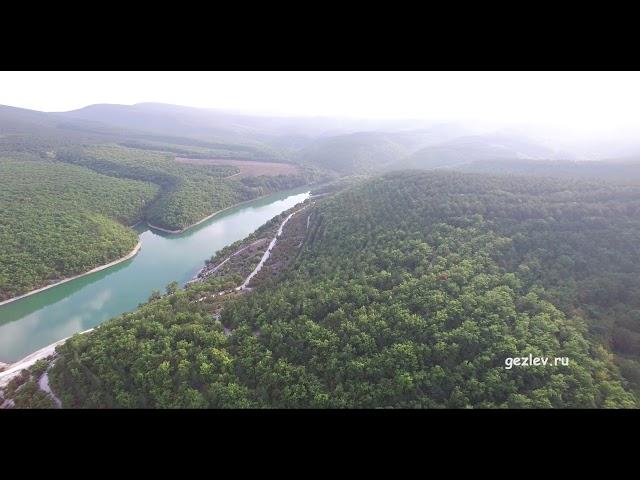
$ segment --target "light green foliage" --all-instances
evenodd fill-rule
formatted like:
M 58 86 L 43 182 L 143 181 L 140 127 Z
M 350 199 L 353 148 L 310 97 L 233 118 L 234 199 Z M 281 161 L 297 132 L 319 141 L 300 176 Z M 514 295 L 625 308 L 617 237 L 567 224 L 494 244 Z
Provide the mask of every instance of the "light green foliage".
M 148 181 L 160 186 L 161 190 L 157 199 L 147 210 L 147 219 L 153 225 L 172 230 L 178 230 L 186 227 L 217 211 L 237 203 L 281 190 L 306 184 L 310 179 L 303 176 L 291 176 L 257 177 L 240 180 L 233 178 L 226 178 L 238 172 L 237 168 L 229 166 L 199 165 L 179 163 L 175 161 L 172 154 L 127 148 L 119 146 L 100 145 L 83 148 L 63 149 L 58 154 L 58 158 L 64 161 L 86 166 L 103 174 Z
M 628 257 L 633 250 L 616 250 L 638 242 L 637 210 L 640 191 L 564 182 L 402 171 L 362 183 L 321 201 L 313 208 L 311 224 L 302 252 L 279 280 L 226 303 L 220 322 L 212 317 L 200 296 L 224 289 L 225 278 L 199 284 L 156 299 L 132 313 L 111 320 L 89 335 L 77 336 L 58 349 L 61 355 L 50 376 L 66 407 L 304 407 L 513 408 L 628 407 L 638 406 L 606 349 L 591 337 L 587 325 L 598 320 L 597 307 L 611 312 L 599 296 L 590 301 L 596 311 L 583 316 L 570 303 L 590 290 L 591 279 L 637 269 L 639 260 Z M 570 358 L 569 366 L 505 368 L 505 358 L 529 355 Z M 570 241 L 574 253 L 563 247 L 563 241 Z M 562 264 L 562 279 L 553 265 Z M 629 296 L 615 301 L 637 302 Z M 224 334 L 223 325 L 232 331 L 229 337 Z
M 85 168 L 52 161 L 22 161 L 0 158 L 0 258 L 0 299 L 8 298 L 25 292 L 59 278 L 81 273 L 121 257 L 130 252 L 137 242 L 137 234 L 124 225 L 134 223 L 141 218 L 143 207 L 156 195 L 157 187 L 149 183 L 100 175 Z

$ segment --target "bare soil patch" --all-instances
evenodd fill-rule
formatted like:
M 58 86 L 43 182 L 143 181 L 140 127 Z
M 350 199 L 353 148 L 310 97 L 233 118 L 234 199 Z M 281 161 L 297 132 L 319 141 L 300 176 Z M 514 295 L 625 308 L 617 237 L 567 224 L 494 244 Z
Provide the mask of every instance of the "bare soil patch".
M 240 173 L 233 176 L 237 178 L 244 177 L 265 175 L 270 176 L 281 175 L 291 175 L 301 173 L 300 167 L 296 165 L 284 163 L 243 160 L 221 159 L 193 159 L 181 157 L 176 157 L 175 160 L 181 163 L 187 163 L 197 165 L 227 165 L 236 167 L 240 169 Z

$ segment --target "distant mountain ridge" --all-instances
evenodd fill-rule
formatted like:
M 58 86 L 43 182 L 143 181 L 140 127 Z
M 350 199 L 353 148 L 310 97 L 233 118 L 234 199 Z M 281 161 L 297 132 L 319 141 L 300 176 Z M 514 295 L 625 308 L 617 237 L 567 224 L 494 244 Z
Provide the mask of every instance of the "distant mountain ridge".
M 480 135 L 460 137 L 449 141 L 426 147 L 417 151 L 401 161 L 398 167 L 407 168 L 446 168 L 457 167 L 479 161 L 512 160 L 556 160 L 560 154 L 570 158 L 570 154 L 561 154 L 546 146 L 521 137 L 498 135 Z
M 313 138 L 384 129 L 397 130 L 414 126 L 412 128 L 429 126 L 432 122 L 418 121 L 413 122 L 394 120 L 351 119 L 347 118 L 253 115 L 217 109 L 205 109 L 157 103 L 141 103 L 132 105 L 97 104 L 71 111 L 55 114 L 68 118 L 97 121 L 128 128 L 141 129 L 158 133 L 199 137 L 211 140 L 217 137 L 226 140 L 277 141 L 278 137 L 288 136 Z
M 0 105 L 0 151 L 40 151 L 71 143 L 115 143 L 145 150 L 160 150 L 182 155 L 188 155 L 271 161 L 284 161 L 310 164 L 342 174 L 363 173 L 405 169 L 435 169 L 448 168 L 482 170 L 482 162 L 489 162 L 486 167 L 492 171 L 505 162 L 524 163 L 535 161 L 567 161 L 582 160 L 583 156 L 560 150 L 549 142 L 529 138 L 521 132 L 504 130 L 480 134 L 476 129 L 457 123 L 436 123 L 423 120 L 403 120 L 281 116 L 252 114 L 216 109 L 205 109 L 159 103 L 140 103 L 132 105 L 97 104 L 66 112 L 43 112 Z M 636 154 L 631 145 L 617 150 L 633 158 Z

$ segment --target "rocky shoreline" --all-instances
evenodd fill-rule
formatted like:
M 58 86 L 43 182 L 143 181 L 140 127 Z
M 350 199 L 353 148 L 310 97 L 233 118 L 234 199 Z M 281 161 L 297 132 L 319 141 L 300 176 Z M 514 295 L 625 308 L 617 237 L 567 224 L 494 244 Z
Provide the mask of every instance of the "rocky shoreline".
M 24 370 L 35 364 L 38 360 L 43 359 L 55 354 L 55 348 L 63 343 L 71 337 L 67 337 L 32 353 L 20 360 L 11 364 L 2 364 L 6 366 L 5 370 L 0 372 L 0 387 L 4 387 L 15 376 Z M 94 330 L 93 328 L 79 333 L 80 334 L 85 334 Z

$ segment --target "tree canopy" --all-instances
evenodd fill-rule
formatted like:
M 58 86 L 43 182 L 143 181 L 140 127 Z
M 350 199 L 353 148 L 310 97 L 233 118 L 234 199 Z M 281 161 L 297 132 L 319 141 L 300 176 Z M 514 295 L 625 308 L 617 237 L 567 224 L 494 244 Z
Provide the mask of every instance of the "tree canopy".
M 136 311 L 106 322 L 91 334 L 74 337 L 58 349 L 61 355 L 51 373 L 53 385 L 67 407 L 199 407 L 368 408 L 391 407 L 424 408 L 498 408 L 637 407 L 631 379 L 622 376 L 606 340 L 620 318 L 628 329 L 639 327 L 633 316 L 617 317 L 615 312 L 628 311 L 639 296 L 610 297 L 622 275 L 632 289 L 637 289 L 640 189 L 592 183 L 410 171 L 374 178 L 316 202 L 301 252 L 276 281 L 266 282 L 250 293 L 227 301 L 220 317 L 212 315 L 205 302 L 197 302 L 203 293 L 223 290 L 226 278 L 217 278 L 157 297 Z M 530 356 L 568 357 L 568 365 L 505 368 L 506 358 Z
M 0 158 L 0 247 L 0 300 L 21 294 L 59 279 L 84 272 L 122 257 L 129 253 L 137 243 L 137 234 L 126 226 L 141 220 L 144 207 L 157 194 L 157 187 L 150 183 L 104 176 L 82 167 L 51 161 L 23 161 Z

